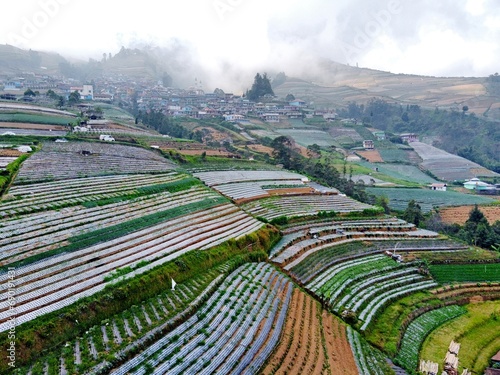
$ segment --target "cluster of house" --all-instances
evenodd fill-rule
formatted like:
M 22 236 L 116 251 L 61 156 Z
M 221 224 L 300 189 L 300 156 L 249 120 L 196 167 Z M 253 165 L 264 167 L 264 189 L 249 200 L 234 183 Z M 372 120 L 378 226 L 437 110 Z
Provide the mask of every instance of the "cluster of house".
M 243 96 L 223 92 L 206 93 L 199 88 L 192 87 L 186 90 L 166 87 L 158 85 L 145 89 L 138 95 L 137 104 L 139 110 L 147 110 L 152 109 L 161 111 L 170 116 L 179 117 L 203 118 L 224 117 L 226 121 L 233 122 L 244 121 L 249 114 L 256 115 L 266 122 L 279 122 L 281 117 L 294 118 L 321 116 L 329 122 L 337 117 L 336 113 L 327 109 L 312 109 L 305 101 L 298 99 L 277 103 L 273 101 L 273 97 L 263 98 L 265 102 L 253 102 Z
M 500 194 L 500 184 L 489 184 L 480 180 L 479 178 L 472 178 L 463 184 L 464 188 L 471 190 L 475 190 L 477 193 L 484 194 L 489 194 L 496 195 Z
M 322 116 L 326 121 L 331 121 L 337 118 L 337 114 L 332 110 L 311 108 L 304 100 L 294 99 L 287 102 L 275 103 L 272 96 L 262 98 L 264 102 L 258 103 L 249 100 L 242 96 L 217 90 L 213 93 L 206 93 L 199 87 L 191 87 L 187 89 L 172 88 L 163 86 L 160 82 L 132 80 L 122 76 L 110 76 L 94 80 L 93 85 L 83 84 L 72 79 L 58 78 L 32 73 L 25 73 L 15 77 L 0 77 L 0 98 L 5 99 L 33 101 L 42 103 L 51 101 L 43 94 L 51 90 L 67 99 L 71 93 L 77 91 L 82 101 L 117 102 L 143 111 L 158 110 L 170 116 L 200 118 L 225 117 L 227 121 L 236 122 L 244 120 L 249 113 L 259 116 L 263 121 L 272 122 L 279 122 L 282 117 L 295 118 Z M 25 97 L 24 92 L 29 89 L 37 91 L 42 95 Z

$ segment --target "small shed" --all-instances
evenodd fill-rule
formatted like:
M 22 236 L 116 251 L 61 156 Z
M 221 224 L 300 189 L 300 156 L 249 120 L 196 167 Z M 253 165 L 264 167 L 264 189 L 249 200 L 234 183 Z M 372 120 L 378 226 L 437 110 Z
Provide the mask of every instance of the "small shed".
M 430 185 L 431 190 L 440 191 L 446 191 L 447 187 L 447 184 L 443 183 L 434 183 Z

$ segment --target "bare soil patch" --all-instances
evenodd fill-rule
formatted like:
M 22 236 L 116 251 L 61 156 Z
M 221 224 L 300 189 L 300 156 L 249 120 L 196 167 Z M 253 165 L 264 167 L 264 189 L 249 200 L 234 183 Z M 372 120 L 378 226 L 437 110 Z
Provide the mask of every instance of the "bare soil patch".
M 17 157 L 23 154 L 23 153 L 17 150 L 11 149 L 0 149 L 0 157 Z
M 367 150 L 365 151 L 357 151 L 357 154 L 363 158 L 367 159 L 368 161 L 373 163 L 376 162 L 383 162 L 383 160 L 378 150 Z
M 63 131 L 67 129 L 64 126 L 56 125 L 39 124 L 33 123 L 31 123 L 9 122 L 0 122 L 0 128 L 16 128 L 21 129 L 42 130 L 61 130 Z
M 265 153 L 271 156 L 273 151 L 274 150 L 270 147 L 259 144 L 250 144 L 252 145 L 248 145 L 248 148 L 253 151 L 261 153 Z
M 266 189 L 267 192 L 271 195 L 278 195 L 299 194 L 307 194 L 314 193 L 314 189 L 310 187 L 305 187 L 301 188 L 288 188 L 270 189 Z
M 465 223 L 469 216 L 470 212 L 474 206 L 461 206 L 457 207 L 451 207 L 445 208 L 440 210 L 440 215 L 444 223 L 452 224 L 456 223 L 462 225 Z M 480 206 L 479 209 L 485 216 L 490 224 L 493 224 L 496 220 L 500 220 L 500 206 Z
M 286 320 L 282 339 L 268 361 L 266 367 L 262 370 L 262 374 L 321 374 L 325 373 L 340 374 L 357 374 L 358 372 L 350 346 L 347 340 L 345 326 L 340 323 L 338 319 L 321 308 L 320 304 L 308 295 L 295 288 Z

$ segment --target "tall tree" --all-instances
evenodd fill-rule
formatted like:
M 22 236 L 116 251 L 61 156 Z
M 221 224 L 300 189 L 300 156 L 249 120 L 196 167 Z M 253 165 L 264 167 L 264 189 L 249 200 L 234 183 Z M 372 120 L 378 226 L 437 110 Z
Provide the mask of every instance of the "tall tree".
M 254 78 L 254 82 L 251 89 L 247 91 L 246 96 L 249 100 L 257 101 L 260 98 L 267 94 L 274 96 L 274 92 L 273 92 L 269 78 L 267 76 L 267 72 L 262 75 L 258 72 Z

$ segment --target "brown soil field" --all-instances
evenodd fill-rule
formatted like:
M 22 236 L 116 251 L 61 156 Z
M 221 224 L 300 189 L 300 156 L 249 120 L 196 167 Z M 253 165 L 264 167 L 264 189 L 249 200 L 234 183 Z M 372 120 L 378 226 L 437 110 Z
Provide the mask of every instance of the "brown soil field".
M 311 297 L 298 289 L 295 289 L 286 320 L 283 336 L 278 346 L 268 361 L 266 367 L 262 370 L 262 374 L 339 374 L 358 374 L 353 354 L 347 339 L 345 326 L 340 323 L 338 319 L 321 308 L 320 304 Z
M 274 150 L 270 147 L 265 146 L 260 144 L 252 144 L 247 147 L 251 150 L 261 153 L 266 153 L 271 156 L 273 151 Z
M 445 208 L 440 210 L 440 215 L 443 221 L 444 222 L 450 224 L 456 223 L 462 225 L 465 223 L 469 216 L 470 211 L 472 210 L 474 206 L 460 206 L 458 207 L 451 207 Z M 500 206 L 479 206 L 480 211 L 484 214 L 490 224 L 493 224 L 496 220 L 500 220 Z
M 356 153 L 360 156 L 366 159 L 370 162 L 383 162 L 383 160 L 380 154 L 377 150 L 371 150 L 367 151 L 357 151 Z
M 288 188 L 270 189 L 266 189 L 267 192 L 271 195 L 278 195 L 297 194 L 309 194 L 314 192 L 315 191 L 313 188 L 309 187 L 304 187 L 302 188 Z
M 13 128 L 24 129 L 45 130 L 66 130 L 65 126 L 55 125 L 40 124 L 28 123 L 6 122 L 0 122 L 0 128 Z
M 23 154 L 23 153 L 17 150 L 11 149 L 0 149 L 0 157 L 17 157 Z
M 187 155 L 201 155 L 205 151 L 207 156 L 214 156 L 227 157 L 229 158 L 235 156 L 235 157 L 238 155 L 230 153 L 224 150 L 205 149 L 181 149 L 183 150 L 176 149 L 172 149 L 180 154 Z M 171 149 L 166 148 L 162 148 L 162 150 L 166 150 L 167 151 Z
M 202 131 L 204 130 L 209 132 L 211 136 L 214 141 L 221 141 L 229 137 L 230 136 L 226 133 L 221 132 L 209 127 L 198 127 L 192 130 L 194 130 L 194 131 L 198 130 Z

